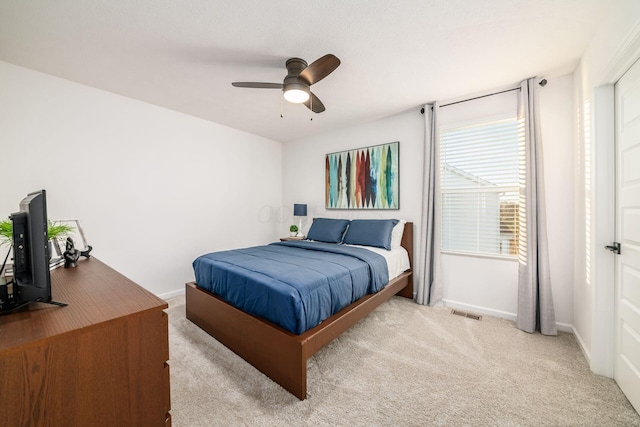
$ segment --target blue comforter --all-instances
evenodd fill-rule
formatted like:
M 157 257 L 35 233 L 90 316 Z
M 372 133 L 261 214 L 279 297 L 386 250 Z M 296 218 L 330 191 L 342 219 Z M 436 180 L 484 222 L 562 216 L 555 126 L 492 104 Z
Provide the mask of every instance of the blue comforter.
M 193 264 L 197 285 L 217 295 L 243 311 L 266 319 L 295 334 L 301 334 L 365 295 L 377 292 L 389 282 L 388 269 L 384 257 L 365 249 L 320 242 L 288 241 L 263 246 L 206 254 L 196 259 Z

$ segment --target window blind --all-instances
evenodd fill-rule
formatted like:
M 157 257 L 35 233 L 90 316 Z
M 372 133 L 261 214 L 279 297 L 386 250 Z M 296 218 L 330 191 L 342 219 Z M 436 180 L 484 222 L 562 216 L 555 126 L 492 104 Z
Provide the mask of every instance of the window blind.
M 518 195 L 519 159 L 518 120 L 514 117 L 506 119 L 463 126 L 451 126 L 440 129 L 440 165 L 442 222 L 441 250 L 476 254 L 518 256 L 519 218 Z

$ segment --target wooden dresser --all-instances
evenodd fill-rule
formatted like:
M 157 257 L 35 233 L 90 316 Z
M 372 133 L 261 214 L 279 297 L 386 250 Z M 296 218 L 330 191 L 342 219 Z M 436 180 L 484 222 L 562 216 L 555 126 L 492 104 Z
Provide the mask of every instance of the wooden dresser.
M 33 302 L 27 309 L 0 317 L 0 424 L 9 426 L 171 426 L 170 410 L 168 328 L 167 303 L 96 259 L 80 260 L 78 267 L 69 269 L 59 268 L 51 272 L 53 300 L 68 303 L 64 308 Z

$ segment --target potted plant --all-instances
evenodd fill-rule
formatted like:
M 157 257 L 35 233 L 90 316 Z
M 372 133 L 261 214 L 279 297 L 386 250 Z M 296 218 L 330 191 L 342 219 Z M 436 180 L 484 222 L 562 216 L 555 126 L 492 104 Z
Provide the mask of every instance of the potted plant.
M 47 233 L 50 241 L 56 241 L 70 234 L 74 229 L 74 227 L 67 225 L 51 221 L 48 221 L 48 228 Z M 10 219 L 0 221 L 0 245 L 9 244 L 10 246 L 13 242 L 13 231 L 12 227 L 13 223 Z
M 290 235 L 291 237 L 295 237 L 297 234 L 299 229 L 297 225 L 291 225 L 289 229 L 290 231 Z
M 7 244 L 12 244 L 13 237 L 12 230 L 12 222 L 9 220 L 0 221 L 0 246 Z

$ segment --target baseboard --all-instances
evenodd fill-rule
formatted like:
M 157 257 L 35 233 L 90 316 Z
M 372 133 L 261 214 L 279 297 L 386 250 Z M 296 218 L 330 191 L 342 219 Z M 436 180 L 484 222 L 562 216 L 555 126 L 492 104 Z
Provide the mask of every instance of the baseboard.
M 177 296 L 184 295 L 185 291 L 184 287 L 180 289 L 165 293 L 156 295 L 160 298 L 166 300 Z
M 556 322 L 557 329 L 560 331 L 571 333 L 575 334 L 575 329 L 574 331 L 573 325 L 560 322 Z
M 575 328 L 576 327 L 572 327 L 573 333 L 577 340 L 580 348 L 590 366 L 591 360 L 590 353 L 583 340 L 580 334 Z
M 443 299 L 444 306 L 459 309 L 485 315 L 506 319 L 515 322 L 517 317 L 516 313 L 512 313 L 464 303 L 445 299 Z M 572 325 L 560 322 L 556 322 L 556 326 L 559 331 L 571 333 L 575 334 L 575 330 Z

